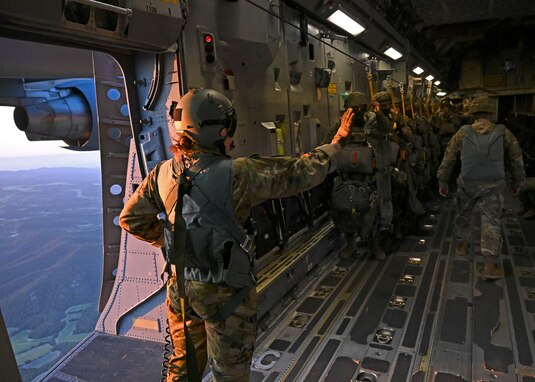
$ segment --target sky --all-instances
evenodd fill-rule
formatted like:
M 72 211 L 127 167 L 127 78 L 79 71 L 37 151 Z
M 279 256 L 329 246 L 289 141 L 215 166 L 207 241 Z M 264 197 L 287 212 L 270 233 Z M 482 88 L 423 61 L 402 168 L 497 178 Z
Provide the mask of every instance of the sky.
M 47 167 L 100 167 L 100 151 L 76 152 L 61 147 L 66 145 L 62 140 L 52 141 L 28 141 L 24 132 L 20 131 L 16 126 L 13 119 L 13 107 L 8 107 L 0 106 L 0 171 L 12 171 L 32 169 Z

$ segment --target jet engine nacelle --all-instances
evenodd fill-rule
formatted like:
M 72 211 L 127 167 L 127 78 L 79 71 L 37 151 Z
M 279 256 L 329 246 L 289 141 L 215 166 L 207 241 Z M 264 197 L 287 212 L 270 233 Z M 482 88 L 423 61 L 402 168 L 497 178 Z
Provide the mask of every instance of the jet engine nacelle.
M 82 151 L 99 150 L 99 139 L 94 84 L 90 79 L 75 79 L 73 80 L 57 80 L 28 83 L 23 84 L 26 97 L 17 97 L 13 117 L 17 128 L 25 133 L 28 141 L 63 140 L 71 150 Z
M 62 140 L 70 146 L 82 147 L 87 143 L 91 135 L 92 127 L 92 122 L 91 109 L 84 97 L 81 94 L 73 93 L 66 97 L 31 105 L 26 107 L 16 107 L 14 110 L 14 120 L 18 129 L 26 133 L 28 140 L 32 141 L 47 140 Z

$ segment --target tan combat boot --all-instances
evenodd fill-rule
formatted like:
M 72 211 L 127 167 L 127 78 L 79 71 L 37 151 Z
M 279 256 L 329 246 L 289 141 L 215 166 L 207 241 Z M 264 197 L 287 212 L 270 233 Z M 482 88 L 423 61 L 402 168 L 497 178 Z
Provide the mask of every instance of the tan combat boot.
M 504 272 L 502 268 L 498 266 L 496 262 L 497 260 L 497 256 L 487 255 L 484 258 L 484 267 L 482 272 L 480 276 L 483 280 L 495 280 L 504 278 Z
M 455 248 L 455 254 L 458 256 L 466 256 L 468 253 L 468 248 L 469 246 L 468 241 L 458 239 L 460 240 L 457 240 Z

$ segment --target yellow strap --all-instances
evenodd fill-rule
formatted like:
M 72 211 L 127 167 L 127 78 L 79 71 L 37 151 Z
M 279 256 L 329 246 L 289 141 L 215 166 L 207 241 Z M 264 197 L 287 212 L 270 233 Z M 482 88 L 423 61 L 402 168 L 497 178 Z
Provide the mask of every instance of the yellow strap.
M 374 91 L 373 82 L 372 80 L 373 76 L 371 72 L 368 72 L 367 75 L 367 79 L 368 79 L 370 94 L 371 100 L 373 103 L 374 97 Z
M 392 84 L 392 80 L 390 76 L 388 76 L 388 86 L 390 94 L 392 107 L 393 111 L 397 116 L 398 112 L 395 102 L 395 98 Z
M 400 86 L 400 92 L 402 107 L 402 111 L 404 119 L 406 117 L 406 113 L 404 99 L 404 89 L 402 83 Z

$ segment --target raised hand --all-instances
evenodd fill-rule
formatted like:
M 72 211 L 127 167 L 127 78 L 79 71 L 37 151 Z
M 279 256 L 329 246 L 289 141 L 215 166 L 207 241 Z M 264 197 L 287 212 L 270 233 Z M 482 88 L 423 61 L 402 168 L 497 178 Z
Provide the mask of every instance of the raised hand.
M 354 112 L 353 112 L 352 108 L 348 108 L 341 118 L 341 123 L 339 128 L 331 143 L 339 143 L 341 139 L 346 138 L 349 134 L 351 130 L 352 121 L 354 116 Z

